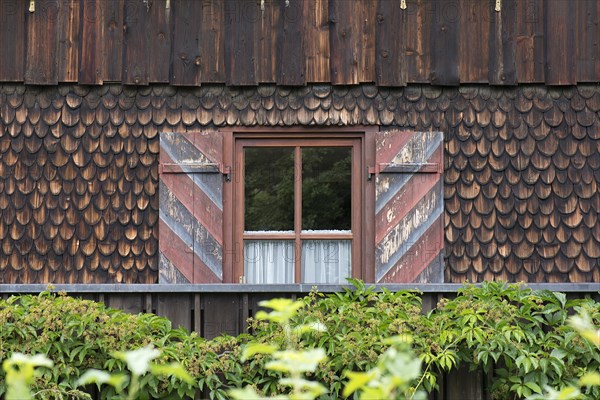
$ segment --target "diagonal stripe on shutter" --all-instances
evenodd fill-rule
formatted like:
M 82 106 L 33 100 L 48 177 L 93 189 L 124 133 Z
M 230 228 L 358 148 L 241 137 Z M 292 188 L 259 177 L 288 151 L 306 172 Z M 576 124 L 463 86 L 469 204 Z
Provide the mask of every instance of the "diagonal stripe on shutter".
M 443 154 L 443 134 L 439 132 L 414 132 L 395 130 L 377 133 L 376 158 L 378 173 L 376 184 L 375 278 L 377 282 L 399 283 L 416 281 L 441 282 L 443 278 L 443 260 L 442 253 L 444 240 L 443 217 L 443 184 L 442 178 Z
M 223 216 L 222 195 L 222 176 L 219 172 L 219 167 L 222 161 L 222 140 L 219 132 L 205 132 L 201 133 L 160 133 L 160 155 L 161 173 L 159 179 L 159 269 L 160 283 L 213 283 L 222 282 L 223 276 L 222 258 L 223 246 L 222 220 Z

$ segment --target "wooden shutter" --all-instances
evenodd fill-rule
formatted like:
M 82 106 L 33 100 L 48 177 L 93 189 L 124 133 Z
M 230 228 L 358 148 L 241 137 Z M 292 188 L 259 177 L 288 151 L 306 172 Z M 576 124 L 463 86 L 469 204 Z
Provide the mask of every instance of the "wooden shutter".
M 159 195 L 159 283 L 218 283 L 223 281 L 223 210 L 222 137 L 219 132 L 194 133 L 160 133 Z
M 443 134 L 439 132 L 414 132 L 395 130 L 376 133 L 376 178 L 375 263 L 375 277 L 377 282 L 395 283 L 412 282 L 443 282 L 443 245 L 444 241 L 443 204 Z

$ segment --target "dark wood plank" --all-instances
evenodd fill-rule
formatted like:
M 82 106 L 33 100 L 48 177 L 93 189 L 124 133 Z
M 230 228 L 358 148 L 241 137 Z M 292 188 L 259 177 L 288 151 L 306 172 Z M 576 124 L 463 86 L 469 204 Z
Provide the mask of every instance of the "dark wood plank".
M 102 80 L 110 82 L 119 82 L 122 80 L 123 60 L 123 45 L 124 23 L 124 17 L 125 5 L 124 0 L 108 0 L 104 2 L 103 13 L 104 33 L 102 67 Z
M 203 329 L 202 334 L 205 338 L 210 339 L 223 334 L 236 335 L 241 334 L 240 311 L 240 301 L 239 296 L 234 296 L 230 294 L 205 294 L 201 297 L 204 301 L 204 310 Z
M 330 75 L 332 84 L 359 84 L 359 56 L 360 34 L 356 30 L 354 26 L 356 14 L 356 5 L 360 3 L 354 1 L 350 2 L 343 0 L 329 0 L 329 15 L 330 47 L 331 56 L 330 61 Z
M 58 82 L 76 82 L 78 77 L 80 28 L 80 0 L 63 0 L 59 13 L 59 22 L 58 27 L 59 31 L 58 56 Z
M 462 0 L 457 3 L 459 14 L 459 22 L 460 26 L 459 39 L 459 53 L 458 58 L 459 66 L 460 82 L 469 83 L 484 83 L 488 81 L 488 63 L 490 55 L 488 52 L 488 38 L 491 36 L 490 31 L 490 20 L 497 16 L 492 14 L 498 14 L 493 10 L 494 4 L 488 1 L 480 1 L 476 2 L 469 0 Z
M 202 17 L 200 24 L 202 42 L 200 47 L 202 63 L 201 70 L 201 74 L 203 82 L 220 83 L 225 82 L 226 78 L 225 63 L 225 31 L 223 27 L 225 15 L 224 14 L 224 0 L 213 0 L 209 2 L 203 2 Z
M 79 60 L 79 73 L 78 82 L 81 84 L 102 84 L 102 75 L 101 77 L 103 59 L 102 54 L 102 44 L 104 40 L 104 36 L 102 26 L 103 22 L 102 5 L 102 1 L 83 1 L 81 4 L 81 38 Z
M 58 64 L 57 60 L 58 40 L 59 2 L 55 0 L 39 0 L 35 2 L 35 11 L 27 13 L 26 17 L 27 37 L 27 44 L 25 68 L 25 84 L 37 84 L 54 85 L 58 83 Z
M 289 2 L 281 1 L 279 7 L 280 15 L 278 32 L 277 36 L 278 40 L 277 53 L 277 83 L 281 85 L 294 85 L 299 86 L 306 84 L 305 73 L 305 59 L 303 34 L 304 26 L 303 12 L 304 2 Z
M 599 42 L 600 34 L 600 3 L 596 0 L 580 0 L 575 2 L 576 12 L 576 20 L 575 25 L 577 29 L 577 82 L 596 82 L 600 81 L 600 46 Z
M 406 52 L 406 18 L 407 12 L 401 9 L 397 1 L 393 0 L 379 0 L 376 19 L 376 81 L 379 86 L 405 86 L 407 81 Z
M 169 83 L 170 61 L 169 63 L 172 43 L 171 40 L 172 36 L 171 25 L 171 12 L 173 2 L 169 0 L 154 0 L 150 9 L 150 20 L 148 38 L 148 56 L 149 60 L 148 69 L 148 79 L 150 83 Z
M 20 0 L 3 0 L 0 4 L 0 79 L 3 81 L 23 81 L 24 77 L 25 43 L 25 15 L 27 12 L 27 6 L 25 2 Z
M 356 12 L 354 20 L 355 29 L 360 33 L 360 43 L 358 48 L 359 74 L 358 76 L 359 82 L 375 82 L 377 72 L 375 67 L 376 63 L 376 25 L 378 1 L 370 0 L 362 0 L 356 2 L 355 7 Z M 397 7 L 399 8 L 399 3 L 395 2 Z
M 513 85 L 517 83 L 517 73 L 515 60 L 516 56 L 516 14 L 517 0 L 503 0 L 500 12 L 493 11 L 490 20 L 489 51 L 489 70 L 488 79 L 490 83 L 500 85 L 504 84 Z
M 434 20 L 431 26 L 432 30 L 432 66 L 429 78 L 432 84 L 447 85 L 459 85 L 459 76 L 458 57 L 459 51 L 460 9 L 457 2 L 442 2 L 434 0 L 431 5 L 433 8 L 432 16 Z
M 328 1 L 329 0 L 314 0 L 304 2 L 305 21 L 304 40 L 305 44 L 304 48 L 306 60 L 306 82 L 330 82 L 329 45 Z
M 264 4 L 257 22 L 257 38 L 258 42 L 257 47 L 257 81 L 263 83 L 272 83 L 277 82 L 279 70 L 279 62 L 281 61 L 278 54 L 280 53 L 280 19 L 282 24 L 285 18 L 280 18 L 281 14 L 280 4 L 282 3 L 278 0 L 265 0 Z M 299 4 L 297 3 L 294 8 L 295 10 Z
M 132 314 L 138 314 L 144 311 L 144 303 L 142 297 L 144 295 L 136 294 L 122 294 L 112 293 L 105 297 L 107 297 L 104 302 L 109 307 L 118 309 L 126 312 Z
M 545 42 L 546 46 L 545 80 L 547 84 L 556 85 L 575 84 L 576 80 L 577 62 L 576 58 L 575 29 L 574 24 L 575 18 L 575 7 L 569 1 L 554 0 L 546 2 Z
M 148 5 L 137 0 L 125 0 L 123 47 L 123 69 L 122 80 L 124 84 L 143 85 L 149 84 L 149 76 L 148 72 L 150 59 L 149 58 L 148 34 L 150 22 L 150 16 L 149 7 L 154 7 L 154 5 Z
M 433 4 L 432 0 L 416 0 L 413 2 L 408 3 L 406 11 L 407 15 L 406 19 L 407 27 L 406 46 L 407 80 L 411 83 L 428 83 L 431 68 L 432 28 L 431 26 L 434 20 L 432 16 Z
M 257 52 L 256 28 L 261 14 L 259 2 L 251 0 L 225 0 L 225 27 L 226 37 L 225 39 L 227 84 L 232 85 L 257 85 L 257 72 L 258 60 L 256 60 Z
M 170 80 L 171 84 L 183 86 L 185 85 L 194 86 L 199 86 L 201 82 L 202 65 L 203 61 L 200 54 L 201 41 L 200 38 L 200 28 L 197 22 L 201 20 L 202 6 L 203 2 L 192 0 L 186 0 L 175 3 L 172 3 L 174 20 L 173 29 L 172 64 L 172 70 Z
M 517 20 L 516 43 L 516 57 L 517 77 L 519 83 L 539 83 L 544 82 L 544 61 L 545 57 L 544 34 L 544 0 L 518 1 L 516 16 Z
M 157 315 L 168 318 L 172 323 L 173 328 L 182 327 L 190 331 L 192 327 L 192 302 L 191 295 L 186 293 L 182 294 L 177 294 L 169 293 L 167 294 L 158 294 L 157 299 Z
M 482 370 L 470 371 L 468 366 L 464 365 L 460 365 L 457 369 L 453 369 L 447 373 L 447 380 L 445 381 L 446 391 L 446 398 L 451 399 L 484 399 L 485 395 L 483 391 L 483 382 L 485 378 Z

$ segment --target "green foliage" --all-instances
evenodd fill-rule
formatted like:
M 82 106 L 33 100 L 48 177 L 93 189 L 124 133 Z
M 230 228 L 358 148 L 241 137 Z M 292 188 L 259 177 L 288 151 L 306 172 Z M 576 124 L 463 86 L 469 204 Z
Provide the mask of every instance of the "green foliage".
M 189 385 L 193 385 L 194 382 L 192 378 L 182 367 L 179 363 L 172 363 L 167 365 L 154 364 L 150 362 L 160 356 L 160 352 L 151 346 L 147 346 L 139 349 L 123 352 L 117 352 L 113 353 L 113 357 L 125 362 L 130 373 L 128 384 L 126 382 L 127 377 L 122 373 L 112 374 L 104 371 L 93 369 L 86 371 L 77 381 L 77 386 L 87 385 L 93 383 L 97 384 L 99 387 L 104 384 L 112 385 L 119 394 L 126 385 L 128 388 L 127 400 L 136 400 L 140 395 L 140 380 L 146 373 L 150 372 L 151 376 L 157 376 L 162 375 L 175 377 L 183 381 Z
M 162 353 L 156 358 L 155 375 L 145 374 L 140 380 L 139 398 L 182 398 L 203 390 L 215 396 L 224 394 L 227 388 L 218 376 L 221 353 L 239 347 L 237 338 L 224 337 L 213 341 L 207 341 L 182 329 L 172 329 L 171 324 L 167 319 L 148 314 L 132 315 L 106 307 L 100 303 L 45 292 L 37 296 L 28 295 L 15 296 L 0 302 L 0 359 L 6 359 L 19 352 L 27 354 L 42 354 L 54 362 L 54 367 L 41 369 L 32 382 L 32 388 L 38 398 L 80 398 L 85 396 L 77 388 L 77 380 L 89 369 L 106 370 L 111 374 L 123 373 L 127 368 L 127 359 L 112 358 L 112 354 L 151 345 Z M 157 373 L 160 369 L 178 361 L 196 381 L 192 384 L 185 383 L 175 377 Z M 114 386 L 102 386 L 100 393 L 101 398 L 111 398 L 116 392 Z M 7 394 L 6 378 L 0 375 L 0 396 Z
M 395 337 L 385 341 L 389 344 L 393 344 L 379 358 L 376 366 L 366 372 L 357 372 L 347 371 L 346 374 L 349 379 L 343 391 L 343 396 L 347 397 L 358 391 L 360 400 L 381 399 L 425 399 L 425 392 L 417 390 L 412 384 L 421 376 L 421 361 L 413 355 L 410 345 L 412 338 L 408 337 Z
M 596 325 L 600 320 L 600 308 L 598 303 L 588 299 L 567 300 L 565 294 L 531 290 L 519 286 L 491 282 L 476 286 L 465 286 L 454 299 L 442 299 L 434 310 L 424 314 L 419 293 L 407 291 L 393 293 L 386 290 L 378 292 L 358 281 L 354 281 L 355 288 L 329 295 L 314 292 L 304 299 L 305 305 L 292 320 L 293 325 L 319 320 L 327 328 L 320 333 L 300 338 L 304 348 L 323 348 L 329 357 L 328 370 L 318 370 L 314 378 L 329 388 L 331 398 L 339 398 L 344 386 L 343 371 L 347 369 L 358 372 L 365 372 L 377 365 L 379 355 L 387 350 L 386 338 L 394 336 L 409 336 L 413 338 L 412 347 L 423 363 L 423 370 L 416 387 L 430 392 L 435 390 L 441 373 L 465 364 L 472 369 L 483 368 L 491 377 L 493 398 L 502 399 L 514 397 L 519 398 L 542 392 L 542 388 L 547 385 L 558 388 L 566 387 L 586 373 L 600 369 L 600 355 L 566 323 L 570 314 L 586 311 Z M 255 320 L 250 323 L 259 343 L 284 343 L 283 332 L 273 324 Z M 252 371 L 262 371 L 262 364 L 254 359 L 249 374 L 251 381 L 265 383 L 262 387 L 266 394 L 273 393 L 275 376 L 268 373 L 257 373 Z M 594 398 L 600 397 L 598 387 L 586 387 L 584 395 Z
M 273 310 L 268 313 L 264 311 L 257 312 L 257 318 L 261 320 L 267 320 L 276 324 L 283 330 L 285 337 L 285 348 L 280 350 L 274 345 L 270 345 L 254 342 L 247 344 L 244 349 L 242 361 L 259 354 L 267 354 L 271 356 L 271 360 L 267 362 L 265 366 L 266 370 L 279 372 L 286 376 L 279 379 L 277 384 L 290 388 L 289 394 L 277 396 L 281 399 L 298 400 L 312 400 L 326 393 L 327 389 L 322 384 L 306 379 L 305 374 L 314 372 L 320 364 L 327 360 L 324 349 L 318 348 L 307 350 L 298 349 L 298 333 L 309 332 L 313 327 L 319 330 L 320 326 L 316 324 L 296 326 L 291 326 L 290 321 L 304 304 L 300 301 L 293 301 L 289 299 L 274 299 L 258 303 L 262 306 Z M 233 389 L 228 392 L 232 398 L 239 400 L 245 400 L 249 398 L 260 398 L 260 394 L 251 386 L 247 386 L 243 389 Z
M 412 393 L 435 391 L 441 373 L 466 365 L 473 370 L 482 368 L 490 377 L 492 397 L 497 399 L 518 398 L 555 393 L 569 392 L 565 398 L 600 398 L 600 386 L 592 385 L 600 368 L 600 355 L 596 346 L 585 338 L 595 339 L 598 332 L 584 327 L 600 326 L 600 304 L 590 299 L 567 300 L 565 294 L 531 290 L 514 285 L 487 283 L 478 286 L 465 286 L 454 299 L 442 299 L 434 310 L 424 313 L 419 292 L 376 291 L 359 281 L 353 281 L 355 288 L 328 295 L 315 292 L 297 302 L 277 300 L 268 303 L 271 313 L 258 313 L 249 323 L 252 333 L 233 338 L 224 336 L 208 341 L 181 329 L 172 329 L 169 320 L 148 314 L 132 315 L 106 308 L 102 304 L 46 293 L 36 296 L 18 296 L 0 302 L 0 359 L 6 360 L 16 353 L 43 354 L 54 363 L 54 368 L 38 368 L 30 387 L 36 398 L 77 398 L 76 380 L 88 369 L 106 370 L 109 376 L 127 373 L 127 358 L 113 358 L 111 354 L 151 345 L 160 352 L 152 365 L 167 366 L 177 361 L 194 380 L 193 384 L 183 382 L 175 376 L 139 373 L 139 398 L 171 398 L 192 397 L 198 392 L 212 399 L 226 399 L 230 388 L 243 388 L 244 392 L 270 396 L 286 393 L 286 386 L 300 383 L 289 376 L 291 353 L 285 351 L 323 351 L 328 361 L 314 370 L 300 358 L 296 363 L 307 383 L 325 386 L 328 392 L 319 398 L 339 399 L 344 392 L 358 398 L 361 392 L 355 389 L 386 385 L 386 379 L 403 365 L 385 364 L 404 355 L 385 356 L 387 350 L 401 353 L 405 350 L 387 339 L 394 337 L 412 337 L 412 350 L 421 360 L 421 374 L 414 379 L 407 378 L 400 391 Z M 100 388 L 101 398 L 110 398 L 118 392 L 113 386 L 105 385 Z M 6 380 L 0 375 L 0 396 L 7 396 Z M 583 338 L 569 322 L 570 315 L 576 315 L 573 325 L 582 332 Z

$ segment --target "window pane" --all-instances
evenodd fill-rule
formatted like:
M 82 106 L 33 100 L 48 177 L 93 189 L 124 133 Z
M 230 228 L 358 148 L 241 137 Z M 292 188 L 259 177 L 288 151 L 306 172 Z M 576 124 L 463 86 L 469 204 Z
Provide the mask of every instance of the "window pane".
M 302 243 L 302 275 L 303 283 L 320 283 L 343 284 L 348 282 L 344 279 L 351 276 L 351 240 L 304 240 Z
M 294 283 L 294 241 L 290 240 L 244 240 L 244 269 L 247 283 L 252 284 L 281 283 Z
M 245 231 L 278 231 L 294 229 L 294 147 L 248 147 L 244 149 L 245 186 Z
M 304 147 L 302 151 L 302 230 L 351 230 L 351 161 L 352 147 Z

